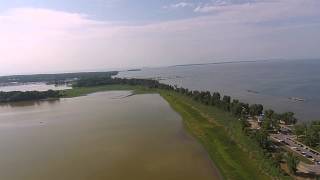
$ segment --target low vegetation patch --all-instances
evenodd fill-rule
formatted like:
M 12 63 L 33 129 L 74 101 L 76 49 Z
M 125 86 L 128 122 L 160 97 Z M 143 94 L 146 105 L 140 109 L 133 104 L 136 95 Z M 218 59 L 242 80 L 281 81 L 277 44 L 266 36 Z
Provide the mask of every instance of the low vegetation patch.
M 244 135 L 241 129 L 241 125 L 238 120 L 229 114 L 214 107 L 205 106 L 189 98 L 174 92 L 160 90 L 159 92 L 182 117 L 189 131 L 202 143 L 207 150 L 210 156 L 219 169 L 222 175 L 226 179 L 271 179 L 272 177 L 280 179 L 292 179 L 288 176 L 282 175 L 277 167 L 273 167 L 273 164 L 268 161 L 263 155 L 262 150 L 255 142 Z

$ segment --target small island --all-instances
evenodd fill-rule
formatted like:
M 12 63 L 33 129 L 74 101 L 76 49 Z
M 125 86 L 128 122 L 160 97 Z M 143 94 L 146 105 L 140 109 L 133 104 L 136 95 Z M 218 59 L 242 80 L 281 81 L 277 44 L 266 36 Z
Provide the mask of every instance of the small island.
M 304 98 L 294 97 L 290 97 L 289 99 L 296 102 L 303 102 L 306 100 Z
M 141 71 L 141 69 L 131 69 L 127 70 L 128 72 L 133 71 Z

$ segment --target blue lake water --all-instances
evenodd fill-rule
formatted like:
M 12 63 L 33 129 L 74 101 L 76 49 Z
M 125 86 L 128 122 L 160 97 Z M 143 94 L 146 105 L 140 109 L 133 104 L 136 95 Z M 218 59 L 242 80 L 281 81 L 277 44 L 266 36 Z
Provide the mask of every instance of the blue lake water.
M 250 62 L 200 65 L 164 67 L 158 68 L 144 68 L 140 71 L 121 72 L 118 76 L 123 77 L 150 78 L 157 79 L 164 83 L 180 86 L 191 89 L 217 91 L 223 94 L 229 95 L 244 102 L 253 103 L 262 103 L 267 108 L 271 108 L 279 112 L 290 111 L 295 112 L 297 117 L 302 121 L 320 120 L 320 60 L 300 60 L 298 61 L 270 61 Z M 304 99 L 304 101 L 298 101 L 292 98 Z

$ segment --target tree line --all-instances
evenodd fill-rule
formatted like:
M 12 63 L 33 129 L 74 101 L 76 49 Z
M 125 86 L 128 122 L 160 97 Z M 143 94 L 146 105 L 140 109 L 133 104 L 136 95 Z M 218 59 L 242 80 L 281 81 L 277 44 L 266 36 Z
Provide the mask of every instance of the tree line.
M 266 119 L 270 121 L 268 127 L 273 129 L 273 127 L 280 123 L 280 120 L 286 124 L 294 124 L 298 121 L 294 116 L 294 112 L 287 112 L 280 114 L 270 109 L 265 111 L 262 104 L 251 104 L 241 102 L 237 99 L 233 99 L 229 96 L 225 95 L 222 95 L 218 92 L 214 92 L 212 93 L 208 91 L 189 90 L 188 88 L 179 87 L 161 83 L 159 81 L 151 79 L 145 79 L 129 78 L 131 79 L 123 78 L 113 78 L 108 76 L 106 77 L 92 77 L 82 78 L 76 81 L 73 85 L 75 87 L 88 87 L 104 85 L 121 84 L 134 85 L 138 85 L 150 88 L 157 88 L 162 89 L 171 90 L 190 97 L 197 101 L 207 105 L 215 106 L 227 112 L 231 113 L 235 116 L 241 118 L 259 116 L 265 114 Z
M 309 146 L 313 148 L 315 148 L 320 149 L 320 122 L 318 121 L 314 121 L 310 123 L 303 123 L 295 125 L 294 129 L 297 136 L 299 140 L 300 141 Z
M 23 75 L 18 75 L 4 76 L 0 76 L 0 84 L 20 83 L 41 82 L 46 82 L 52 84 L 57 84 L 62 83 L 69 80 L 74 80 L 84 78 L 93 77 L 91 78 L 98 77 L 109 77 L 114 76 L 118 74 L 118 71 L 111 71 L 107 72 L 84 72 L 70 73 L 50 74 L 43 74 Z
M 59 91 L 49 90 L 47 91 L 28 91 L 24 92 L 20 91 L 2 92 L 0 92 L 0 103 L 4 103 L 21 101 L 38 100 L 46 99 L 51 98 L 57 98 L 61 97 L 61 93 Z

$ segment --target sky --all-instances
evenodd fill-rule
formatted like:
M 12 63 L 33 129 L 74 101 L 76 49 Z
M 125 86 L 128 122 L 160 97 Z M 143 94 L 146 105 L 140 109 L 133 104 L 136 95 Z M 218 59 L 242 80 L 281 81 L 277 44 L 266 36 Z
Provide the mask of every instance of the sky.
M 87 71 L 173 65 L 178 64 L 201 63 L 230 61 L 277 59 L 320 59 L 320 0 L 141 0 L 137 1 L 129 0 L 0 0 L 0 75 L 9 74 L 41 73 Z

